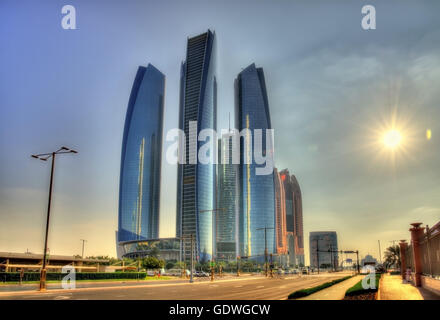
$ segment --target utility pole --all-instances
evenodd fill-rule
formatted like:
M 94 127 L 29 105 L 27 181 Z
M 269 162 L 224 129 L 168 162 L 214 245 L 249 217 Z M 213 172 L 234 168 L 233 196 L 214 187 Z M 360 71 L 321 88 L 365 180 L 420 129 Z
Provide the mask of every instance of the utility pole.
M 382 258 L 381 249 L 380 240 L 378 240 L 379 250 L 379 254 L 380 262 L 382 265 Z
M 85 242 L 86 242 L 88 241 L 84 239 L 80 239 L 81 242 L 82 240 L 82 256 L 81 254 L 82 258 L 83 260 L 84 258 L 84 246 Z
M 356 251 L 357 259 L 357 269 L 358 275 L 360 273 L 359 258 L 359 250 Z
M 262 228 L 258 228 L 255 230 L 264 230 L 264 234 L 265 248 L 264 255 L 265 253 L 265 275 L 267 278 L 268 274 L 268 257 L 267 240 L 267 230 L 270 229 L 275 229 L 270 227 L 269 227 L 266 227 Z
M 63 146 L 55 152 L 33 155 L 31 157 L 39 160 L 46 161 L 50 158 L 52 158 L 49 191 L 47 213 L 45 239 L 43 255 L 43 259 L 42 268 L 40 274 L 40 282 L 39 291 L 46 291 L 46 276 L 47 272 L 46 268 L 47 258 L 47 249 L 49 228 L 50 216 L 51 204 L 52 200 L 53 182 L 55 159 L 57 154 L 73 153 L 77 153 L 77 151 Z
M 195 235 L 191 234 L 191 262 L 190 279 L 190 283 L 192 283 L 194 282 L 193 279 L 194 261 L 194 236 Z
M 238 256 L 237 259 L 237 277 L 241 276 L 240 275 L 240 256 Z
M 317 260 L 318 270 L 318 274 L 320 273 L 320 269 L 319 256 L 319 239 L 316 239 L 316 246 L 317 244 L 316 250 Z
M 333 259 L 334 261 L 333 257 L 334 259 L 333 255 L 332 246 L 330 243 L 329 248 L 329 249 L 331 264 L 331 270 L 333 271 L 334 267 L 334 263 Z

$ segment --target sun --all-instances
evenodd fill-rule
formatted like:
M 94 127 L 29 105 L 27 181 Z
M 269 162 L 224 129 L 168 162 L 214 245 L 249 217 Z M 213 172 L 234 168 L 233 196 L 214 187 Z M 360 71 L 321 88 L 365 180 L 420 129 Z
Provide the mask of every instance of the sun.
M 391 129 L 391 130 L 385 132 L 382 139 L 383 142 L 386 147 L 393 150 L 400 146 L 402 142 L 402 135 L 400 131 L 395 129 Z

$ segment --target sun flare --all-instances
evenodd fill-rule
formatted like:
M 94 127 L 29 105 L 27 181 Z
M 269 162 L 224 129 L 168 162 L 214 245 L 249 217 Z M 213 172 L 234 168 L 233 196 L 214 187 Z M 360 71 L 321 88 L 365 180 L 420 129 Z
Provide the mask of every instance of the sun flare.
M 395 129 L 394 129 L 387 131 L 383 136 L 383 141 L 384 145 L 388 148 L 393 149 L 397 148 L 402 142 L 402 135 L 400 131 Z

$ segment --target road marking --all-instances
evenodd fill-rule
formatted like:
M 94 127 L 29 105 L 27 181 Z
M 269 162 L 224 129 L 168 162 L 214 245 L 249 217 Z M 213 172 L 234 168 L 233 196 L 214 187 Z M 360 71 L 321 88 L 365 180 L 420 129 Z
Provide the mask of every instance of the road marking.
M 64 300 L 69 299 L 72 297 L 70 296 L 57 296 L 53 299 L 56 300 Z
M 244 286 L 241 285 L 239 286 L 235 286 L 235 288 L 240 288 Z
M 264 286 L 258 286 L 255 288 L 264 288 Z

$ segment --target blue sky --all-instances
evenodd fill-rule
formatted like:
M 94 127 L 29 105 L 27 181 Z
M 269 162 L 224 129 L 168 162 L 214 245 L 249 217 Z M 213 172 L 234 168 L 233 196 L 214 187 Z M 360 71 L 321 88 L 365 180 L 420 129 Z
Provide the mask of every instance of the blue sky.
M 307 241 L 309 231 L 337 230 L 341 248 L 354 249 L 377 256 L 377 240 L 381 239 L 384 248 L 392 240 L 409 238 L 408 224 L 417 220 L 430 225 L 440 220 L 440 157 L 439 126 L 440 112 L 440 21 L 437 16 L 440 6 L 437 1 L 246 1 L 40 1 L 16 1 L 2 0 L 0 7 L 0 251 L 42 251 L 50 164 L 31 159 L 29 154 L 51 151 L 63 145 L 78 149 L 80 154 L 60 157 L 56 165 L 55 189 L 49 248 L 57 254 L 78 254 L 81 249 L 80 239 L 87 239 L 86 255 L 115 254 L 115 232 L 117 225 L 118 183 L 122 135 L 127 103 L 137 67 L 151 63 L 166 75 L 165 130 L 177 127 L 180 62 L 185 58 L 186 39 L 210 29 L 216 31 L 219 93 L 219 128 L 227 128 L 229 112 L 233 112 L 233 80 L 242 69 L 254 62 L 265 71 L 273 126 L 275 130 L 276 167 L 287 168 L 297 176 L 303 192 L 304 227 Z M 160 236 L 173 236 L 175 228 L 175 167 L 163 163 Z M 380 135 L 389 128 L 393 113 L 404 136 L 405 153 L 399 152 L 392 163 L 389 152 L 376 143 Z M 364 31 L 361 27 L 361 7 L 366 4 L 376 5 L 377 30 Z M 77 30 L 61 29 L 61 9 L 66 3 L 76 7 Z M 427 140 L 424 133 L 431 128 L 432 138 Z

